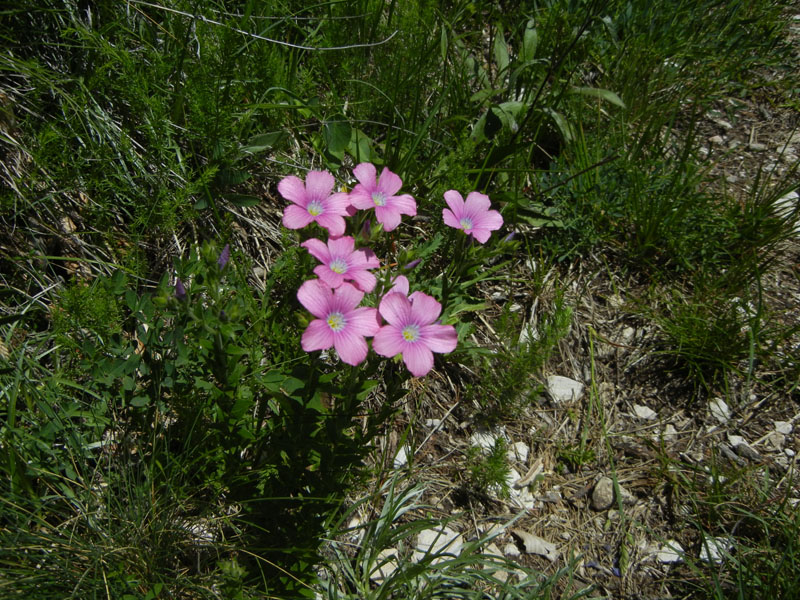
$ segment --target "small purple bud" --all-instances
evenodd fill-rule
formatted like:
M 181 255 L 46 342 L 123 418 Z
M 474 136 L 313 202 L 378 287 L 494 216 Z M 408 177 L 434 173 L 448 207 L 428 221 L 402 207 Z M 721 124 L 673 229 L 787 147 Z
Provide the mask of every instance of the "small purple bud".
M 363 224 L 361 234 L 364 239 L 369 239 L 371 235 L 371 222 L 368 218 Z
M 413 269 L 420 264 L 421 260 L 422 259 L 415 259 L 403 267 L 403 270 L 408 271 L 412 270 Z
M 223 269 L 226 265 L 230 257 L 230 249 L 229 244 L 226 244 L 223 249 L 219 256 L 217 263 L 220 269 Z
M 513 232 L 513 231 L 507 235 L 503 240 L 504 244 L 505 243 L 511 242 L 514 238 L 516 234 L 516 232 Z
M 175 289 L 175 297 L 181 301 L 186 299 L 186 291 L 184 285 L 180 279 L 181 278 L 176 278 Z

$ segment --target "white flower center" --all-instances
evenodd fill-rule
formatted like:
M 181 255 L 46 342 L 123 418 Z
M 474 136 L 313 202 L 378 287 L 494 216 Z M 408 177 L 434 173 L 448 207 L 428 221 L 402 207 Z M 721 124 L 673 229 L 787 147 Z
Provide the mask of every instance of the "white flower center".
M 327 323 L 331 330 L 335 332 L 341 331 L 345 327 L 346 323 L 344 316 L 339 312 L 333 312 L 328 315 L 327 319 Z
M 315 217 L 321 215 L 324 211 L 324 207 L 320 201 L 315 200 L 310 202 L 307 206 L 307 210 L 309 214 Z
M 376 192 L 371 193 L 371 198 L 376 206 L 385 206 L 386 202 L 386 195 L 381 192 Z
M 348 264 L 343 258 L 337 258 L 332 260 L 329 264 L 330 269 L 334 272 L 338 274 L 343 274 L 347 272 L 348 268 Z
M 467 217 L 463 217 L 460 221 L 461 228 L 465 230 L 471 230 L 473 227 L 473 223 L 471 219 Z
M 415 342 L 420 338 L 419 326 L 415 324 L 410 324 L 402 329 L 401 333 L 406 342 Z

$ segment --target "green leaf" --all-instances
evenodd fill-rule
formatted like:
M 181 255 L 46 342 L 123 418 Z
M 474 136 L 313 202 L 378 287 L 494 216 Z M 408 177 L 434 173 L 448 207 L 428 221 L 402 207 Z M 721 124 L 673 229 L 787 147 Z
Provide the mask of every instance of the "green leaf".
M 236 206 L 241 207 L 255 206 L 261 203 L 261 198 L 252 195 L 231 193 L 232 194 L 225 194 L 223 197 Z
M 546 108 L 542 111 L 551 118 L 560 132 L 564 140 L 568 142 L 572 140 L 574 136 L 572 128 L 563 116 L 558 112 L 550 108 Z
M 350 124 L 346 121 L 330 121 L 325 123 L 323 130 L 323 137 L 328 150 L 331 154 L 336 155 L 342 154 L 350 143 L 352 130 Z
M 241 152 L 249 154 L 255 154 L 274 147 L 278 145 L 288 138 L 286 131 L 278 131 L 269 133 L 259 134 L 251 137 L 248 141 L 248 145 L 242 147 Z
M 523 40 L 522 57 L 524 62 L 532 61 L 534 59 L 538 43 L 538 35 L 535 28 L 533 19 L 530 19 L 527 23 L 525 31 L 523 35 Z
M 372 151 L 372 140 L 361 130 L 353 128 L 351 134 L 351 138 L 347 150 L 348 153 L 359 162 L 373 162 Z
M 502 29 L 498 27 L 496 36 L 494 42 L 494 57 L 498 67 L 498 74 L 502 74 L 508 69 L 509 63 L 508 45 L 507 44 Z
M 625 108 L 625 104 L 619 97 L 617 94 L 609 90 L 599 88 L 587 87 L 572 87 L 570 92 L 586 96 L 596 97 L 622 108 Z
M 446 30 L 443 26 L 440 38 L 440 49 L 442 61 L 444 63 L 447 57 L 448 43 L 448 39 Z
M 131 400 L 130 404 L 135 407 L 144 407 L 150 403 L 150 399 L 145 396 L 137 396 Z

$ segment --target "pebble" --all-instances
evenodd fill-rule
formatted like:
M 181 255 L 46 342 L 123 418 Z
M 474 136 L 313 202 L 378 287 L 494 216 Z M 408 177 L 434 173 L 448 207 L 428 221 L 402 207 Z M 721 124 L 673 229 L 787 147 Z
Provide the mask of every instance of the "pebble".
M 427 529 L 420 532 L 417 538 L 417 542 L 413 553 L 412 560 L 418 562 L 427 556 L 439 554 L 458 555 L 463 545 L 463 539 L 461 534 L 447 527 Z M 448 556 L 440 556 L 432 561 L 434 564 L 441 561 L 448 560 Z
M 510 557 L 520 557 L 521 553 L 517 545 L 513 543 L 509 542 L 504 546 L 503 550 L 503 554 Z
M 407 448 L 403 446 L 398 449 L 393 461 L 394 468 L 398 469 L 403 467 L 407 465 L 408 461 Z
M 723 560 L 725 556 L 734 546 L 733 539 L 726 537 L 717 537 L 705 536 L 700 551 L 700 560 L 707 562 L 712 562 L 719 565 Z
M 683 556 L 685 552 L 682 546 L 677 541 L 669 540 L 659 549 L 656 555 L 657 561 L 663 564 L 674 564 L 683 562 Z
M 653 410 L 646 406 L 640 405 L 633 405 L 634 412 L 638 418 L 645 420 L 655 420 L 657 417 L 657 413 Z
M 785 443 L 785 435 L 776 431 L 774 431 L 767 435 L 766 440 L 775 450 L 782 450 Z
M 546 383 L 547 391 L 552 399 L 558 403 L 578 400 L 582 397 L 584 389 L 584 384 L 566 377 L 554 375 L 548 377 Z
M 710 401 L 709 406 L 710 413 L 716 420 L 722 424 L 725 424 L 730 418 L 731 414 L 730 409 L 726 403 L 721 398 L 715 398 Z
M 378 553 L 376 562 L 377 566 L 370 575 L 371 582 L 378 584 L 389 578 L 397 571 L 398 567 L 397 558 L 399 552 L 395 549 L 391 549 L 387 548 L 382 550 Z
M 709 143 L 717 145 L 721 145 L 725 143 L 725 141 L 723 137 L 718 135 L 714 135 L 716 136 L 713 136 L 708 139 Z
M 796 455 L 796 453 L 793 449 L 789 448 L 785 448 L 784 451 L 784 453 L 787 457 L 792 458 Z
M 591 505 L 594 510 L 599 511 L 606 510 L 612 506 L 615 498 L 614 493 L 614 483 L 611 478 L 604 476 L 599 479 L 594 488 L 591 499 Z M 635 503 L 635 497 L 623 487 L 619 486 L 620 494 L 624 503 L 629 504 Z
M 762 143 L 754 142 L 748 144 L 747 148 L 753 151 L 764 151 L 767 149 L 767 145 Z
M 774 425 L 775 431 L 781 434 L 785 435 L 789 435 L 792 433 L 793 427 L 791 422 L 783 421 L 774 421 Z

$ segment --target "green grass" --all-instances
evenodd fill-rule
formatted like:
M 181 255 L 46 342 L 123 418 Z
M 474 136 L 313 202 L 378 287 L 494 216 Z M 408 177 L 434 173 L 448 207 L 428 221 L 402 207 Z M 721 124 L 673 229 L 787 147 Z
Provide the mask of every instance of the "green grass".
M 373 235 L 375 251 L 398 265 L 422 261 L 406 273 L 413 286 L 443 300 L 445 321 L 458 325 L 460 349 L 436 363 L 473 405 L 463 418 L 503 422 L 538 401 L 539 383 L 577 311 L 567 304 L 567 277 L 556 277 L 530 342 L 517 343 L 532 301 L 545 292 L 548 269 L 578 267 L 584 257 L 607 253 L 614 269 L 643 283 L 637 316 L 660 330 L 657 358 L 689 379 L 698 399 L 753 382 L 759 365 L 769 365 L 776 387 L 796 394 L 796 368 L 778 354 L 797 332 L 797 324 L 780 325 L 763 294 L 765 275 L 783 260 L 799 211 L 776 214 L 776 201 L 796 186 L 797 164 L 778 182 L 762 171 L 744 196 L 735 196 L 713 181 L 701 147 L 704 114 L 723 100 L 767 91 L 776 103 L 796 105 L 797 81 L 784 35 L 786 2 L 554 0 L 518 3 L 459 0 L 443 3 L 370 0 L 246 2 L 80 3 L 70 0 L 23 0 L 0 16 L 0 214 L 0 419 L 1 589 L 6 597 L 93 598 L 310 597 L 320 562 L 332 571 L 325 593 L 332 597 L 433 597 L 436 586 L 494 586 L 508 597 L 546 597 L 555 580 L 502 585 L 472 568 L 487 561 L 476 544 L 463 560 L 418 565 L 375 590 L 369 582 L 377 549 L 406 541 L 388 524 L 420 499 L 418 492 L 389 496 L 380 519 L 364 527 L 376 544 L 353 555 L 333 541 L 322 557 L 320 539 L 330 531 L 350 490 L 377 475 L 363 469 L 370 442 L 390 425 L 399 400 L 413 388 L 402 365 L 372 357 L 358 370 L 302 352 L 299 339 L 309 319 L 296 302 L 296 290 L 315 264 L 287 230 L 267 240 L 253 222 L 279 227 L 278 180 L 311 169 L 328 169 L 350 187 L 352 166 L 365 160 L 392 169 L 417 200 L 419 218 L 390 236 Z M 681 480 L 694 509 L 690 529 L 743 537 L 743 550 L 713 577 L 697 564 L 687 594 L 749 597 L 788 594 L 798 578 L 794 544 L 798 523 L 772 479 L 759 488 L 735 488 L 736 502 Z M 506 222 L 486 246 L 464 246 L 440 222 L 444 190 L 486 192 Z M 577 469 L 602 455 L 582 442 L 559 446 L 562 460 Z M 472 477 L 480 488 L 502 479 L 502 465 L 473 459 Z M 487 295 L 501 287 L 508 300 L 496 318 L 484 319 Z M 264 290 L 252 287 L 253 267 L 269 254 Z M 218 253 L 229 240 L 236 247 L 227 271 L 216 264 Z M 175 298 L 175 276 L 186 284 L 188 300 Z M 489 323 L 494 348 L 476 341 Z M 510 311 L 522 289 L 522 311 Z

